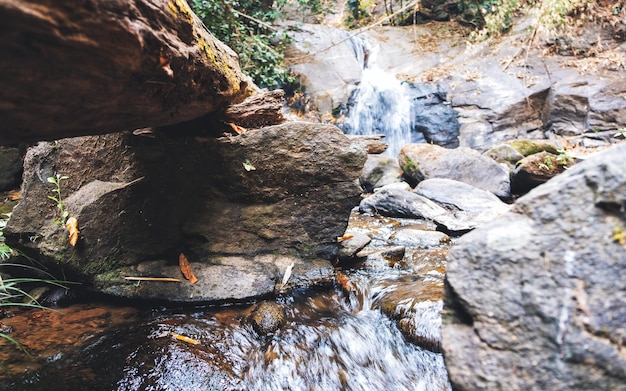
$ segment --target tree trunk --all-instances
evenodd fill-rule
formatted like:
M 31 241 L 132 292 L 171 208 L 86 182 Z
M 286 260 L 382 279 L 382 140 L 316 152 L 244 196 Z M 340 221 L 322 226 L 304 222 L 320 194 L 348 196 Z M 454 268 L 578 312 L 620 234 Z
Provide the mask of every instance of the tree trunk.
M 0 0 L 0 118 L 0 144 L 115 132 L 153 126 L 163 126 L 190 120 L 213 112 L 217 112 L 250 96 L 257 88 L 240 70 L 236 54 L 210 34 L 183 0 Z

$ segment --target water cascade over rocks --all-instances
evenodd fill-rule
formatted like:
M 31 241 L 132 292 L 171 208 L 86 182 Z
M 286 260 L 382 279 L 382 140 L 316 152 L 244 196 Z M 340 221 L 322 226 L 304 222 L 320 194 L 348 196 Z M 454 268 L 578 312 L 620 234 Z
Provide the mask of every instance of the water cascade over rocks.
M 378 53 L 377 46 L 368 45 L 366 41 L 359 38 L 353 38 L 352 41 L 357 59 L 362 60 L 363 68 L 362 77 L 358 88 L 354 93 L 349 103 L 348 116 L 343 126 L 344 130 L 349 134 L 360 135 L 370 135 L 385 134 L 385 140 L 389 146 L 385 154 L 395 157 L 403 145 L 412 142 L 412 131 L 414 127 L 414 114 L 412 105 L 411 86 L 400 81 L 394 76 L 376 65 L 376 60 Z
M 400 80 L 391 72 L 378 65 L 379 49 L 378 44 L 372 44 L 360 37 L 354 37 L 349 40 L 357 60 L 362 66 L 362 74 L 360 82 L 347 103 L 347 116 L 344 123 L 339 125 L 347 134 L 362 135 L 384 135 L 388 148 L 384 153 L 389 156 L 396 157 L 403 145 L 411 143 L 431 143 L 450 148 L 458 147 L 459 124 L 456 112 L 447 104 L 446 93 L 440 90 L 439 86 L 415 84 Z

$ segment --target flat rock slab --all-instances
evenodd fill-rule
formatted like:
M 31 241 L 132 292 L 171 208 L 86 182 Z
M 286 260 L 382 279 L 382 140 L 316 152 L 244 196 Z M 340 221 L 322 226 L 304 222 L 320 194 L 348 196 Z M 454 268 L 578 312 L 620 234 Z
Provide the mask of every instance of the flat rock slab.
M 268 296 L 283 288 L 282 280 L 291 263 L 294 263 L 286 287 L 303 287 L 326 284 L 333 282 L 334 272 L 330 262 L 323 260 L 303 261 L 299 259 L 273 255 L 266 255 L 252 258 L 236 257 L 217 257 L 210 262 L 191 262 L 194 275 L 198 278 L 198 282 L 192 284 L 183 276 L 179 267 L 163 260 L 141 262 L 131 267 L 121 268 L 106 275 L 100 276 L 96 284 L 102 286 L 101 291 L 110 295 L 148 300 L 158 300 L 172 302 L 235 302 L 257 297 Z M 126 280 L 125 277 L 168 277 L 178 279 L 182 282 L 169 282 L 141 280 Z

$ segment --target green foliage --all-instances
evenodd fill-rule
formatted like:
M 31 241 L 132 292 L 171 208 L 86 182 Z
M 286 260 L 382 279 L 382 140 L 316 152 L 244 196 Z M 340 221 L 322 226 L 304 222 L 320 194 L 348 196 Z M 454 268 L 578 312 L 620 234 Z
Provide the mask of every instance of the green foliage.
M 556 160 L 558 164 L 565 168 L 570 164 L 574 164 L 576 161 L 574 157 L 567 150 L 563 149 L 559 149 L 558 151 L 559 155 L 557 156 Z
M 480 40 L 490 37 L 497 37 L 511 29 L 513 18 L 519 13 L 525 10 L 536 18 L 535 29 L 539 28 L 556 29 L 567 26 L 569 16 L 584 9 L 591 1 L 588 0 L 472 0 L 462 0 L 457 4 L 465 15 L 465 19 L 479 29 L 471 35 L 473 39 Z
M 349 13 L 349 16 L 346 21 L 346 25 L 351 28 L 358 27 L 364 19 L 367 19 L 370 15 L 367 9 L 375 6 L 375 1 L 371 0 L 347 0 L 346 7 Z
M 280 8 L 288 0 L 269 1 L 237 0 L 192 0 L 190 5 L 196 14 L 216 37 L 234 50 L 239 55 L 242 71 L 252 78 L 257 85 L 273 89 L 293 82 L 294 78 L 286 67 L 284 59 L 284 48 L 286 37 L 276 33 L 268 23 L 274 20 L 280 16 Z
M 0 259 L 1 261 L 5 261 L 9 259 L 13 254 L 12 250 L 5 242 L 3 231 L 8 221 L 9 216 L 10 218 L 10 214 L 4 214 L 8 218 L 4 219 L 0 219 Z
M 70 213 L 66 210 L 64 205 L 62 201 L 61 192 L 61 181 L 70 177 L 61 175 L 57 173 L 54 177 L 47 177 L 47 181 L 55 185 L 55 188 L 51 191 L 56 195 L 52 196 L 48 196 L 48 198 L 54 201 L 59 212 L 59 219 L 55 220 L 54 224 L 60 225 L 64 225 Z

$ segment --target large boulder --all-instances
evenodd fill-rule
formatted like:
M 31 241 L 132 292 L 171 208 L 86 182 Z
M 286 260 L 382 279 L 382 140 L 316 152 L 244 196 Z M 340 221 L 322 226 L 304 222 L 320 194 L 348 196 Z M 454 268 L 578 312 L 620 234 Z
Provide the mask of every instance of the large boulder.
M 624 355 L 624 341 L 626 337 L 626 218 L 623 211 L 626 206 L 626 144 L 621 143 L 576 165 L 520 198 L 509 213 L 461 238 L 449 252 L 446 288 L 446 308 L 442 333 L 445 359 L 453 387 L 459 390 L 608 390 L 626 389 L 626 359 Z
M 272 292 L 289 267 L 293 267 L 290 283 L 301 284 L 325 280 L 333 275 L 329 261 L 337 255 L 336 238 L 344 233 L 351 208 L 358 204 L 360 193 L 358 177 L 366 158 L 364 146 L 344 135 L 335 126 L 304 123 L 289 123 L 218 139 L 170 138 L 161 134 L 152 138 L 123 133 L 67 139 L 52 143 L 42 142 L 27 152 L 22 197 L 5 231 L 8 243 L 53 268 L 57 267 L 99 291 L 127 297 L 154 298 L 176 301 L 212 301 L 237 300 L 266 295 Z M 184 253 L 199 280 L 197 284 L 183 283 L 144 282 L 138 287 L 125 281 L 125 277 L 182 277 L 178 262 L 180 253 Z M 60 219 L 59 204 L 78 220 L 79 239 L 75 247 L 69 244 L 65 228 L 54 223 Z M 56 186 L 46 179 L 58 175 L 60 179 L 61 202 L 51 201 Z
M 510 198 L 510 180 L 508 170 L 493 160 L 471 149 L 463 147 L 448 149 L 433 144 L 407 144 L 402 148 L 398 158 L 400 166 L 406 176 L 416 183 L 428 178 L 443 178 L 461 181 L 483 190 L 491 192 L 501 198 Z
M 197 118 L 243 100 L 257 89 L 241 71 L 236 53 L 212 36 L 197 18 L 184 0 L 91 1 L 73 0 L 54 2 L 44 0 L 4 1 L 0 2 L 0 47 L 4 56 L 0 66 L 0 118 L 0 144 L 42 140 L 53 140 L 71 136 L 115 132 L 153 126 L 169 125 Z

